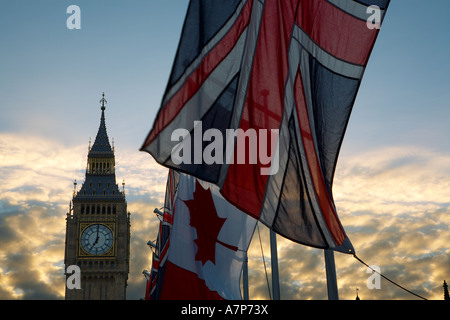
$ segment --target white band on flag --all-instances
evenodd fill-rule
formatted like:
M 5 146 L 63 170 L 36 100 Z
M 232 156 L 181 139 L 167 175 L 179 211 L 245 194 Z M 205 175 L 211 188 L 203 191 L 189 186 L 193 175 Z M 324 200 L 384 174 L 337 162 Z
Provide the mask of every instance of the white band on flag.
M 367 12 L 367 10 L 368 6 L 362 4 L 356 1 L 350 0 L 327 0 L 327 1 L 343 11 L 361 20 L 366 21 L 369 17 L 370 16 Z M 380 9 L 381 21 L 383 20 L 386 11 L 382 9 Z
M 201 64 L 203 60 L 208 54 L 223 38 L 235 24 L 236 20 L 240 17 L 241 12 L 248 0 L 243 0 L 239 5 L 234 13 L 224 26 L 219 30 L 216 34 L 203 48 L 201 52 L 198 56 L 186 69 L 181 77 L 177 81 L 169 90 L 165 96 L 162 104 L 166 105 L 179 89 L 184 85 L 186 81 L 189 77 Z
M 323 49 L 316 43 L 296 24 L 293 31 L 293 38 L 308 52 L 315 58 L 324 66 L 334 72 L 350 78 L 361 79 L 364 72 L 364 67 L 360 65 L 353 64 L 342 60 L 332 55 Z

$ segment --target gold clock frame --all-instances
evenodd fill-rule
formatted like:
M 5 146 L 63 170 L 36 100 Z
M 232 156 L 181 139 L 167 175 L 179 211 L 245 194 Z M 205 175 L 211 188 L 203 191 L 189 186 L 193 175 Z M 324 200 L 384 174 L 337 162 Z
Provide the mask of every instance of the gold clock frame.
M 116 232 L 116 223 L 109 221 L 91 221 L 87 222 L 79 222 L 78 247 L 78 258 L 85 259 L 114 259 L 116 256 L 116 241 L 117 237 Z M 111 247 L 108 251 L 103 254 L 99 255 L 90 254 L 83 249 L 81 242 L 81 236 L 85 229 L 92 225 L 96 225 L 100 224 L 105 226 L 111 230 L 113 235 L 113 243 Z

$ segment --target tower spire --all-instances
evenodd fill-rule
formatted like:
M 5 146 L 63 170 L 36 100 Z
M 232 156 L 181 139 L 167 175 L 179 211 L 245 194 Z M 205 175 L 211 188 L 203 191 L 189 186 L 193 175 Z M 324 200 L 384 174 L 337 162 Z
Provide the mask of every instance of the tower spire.
M 96 156 L 113 157 L 114 155 L 113 151 L 109 142 L 106 128 L 105 113 L 105 104 L 107 103 L 104 92 L 100 101 L 101 105 L 101 113 L 100 124 L 97 135 L 93 144 L 89 151 L 89 156 Z
M 101 106 L 101 110 L 104 111 L 105 109 L 105 105 L 107 102 L 108 101 L 104 98 L 105 96 L 104 91 L 102 94 L 102 99 L 100 100 Z
M 74 199 L 81 201 L 95 199 L 103 196 L 107 199 L 115 201 L 125 199 L 125 194 L 119 190 L 119 188 L 116 182 L 115 169 L 115 158 L 114 151 L 110 144 L 106 129 L 105 112 L 105 107 L 106 100 L 103 92 L 103 97 L 100 101 L 102 107 L 100 123 L 96 137 L 92 145 L 90 139 L 86 170 L 86 178 L 80 190 L 77 193 L 74 187 Z

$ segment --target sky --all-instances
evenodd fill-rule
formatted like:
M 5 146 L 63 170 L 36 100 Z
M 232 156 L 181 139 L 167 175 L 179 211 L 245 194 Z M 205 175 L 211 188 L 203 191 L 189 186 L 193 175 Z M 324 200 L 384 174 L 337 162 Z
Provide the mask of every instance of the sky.
M 141 270 L 150 268 L 151 254 L 146 241 L 156 239 L 158 223 L 152 209 L 163 206 L 167 169 L 155 163 L 151 156 L 139 150 L 153 123 L 170 73 L 187 7 L 188 0 L 58 0 L 0 0 L 0 299 L 64 299 L 64 271 L 65 219 L 76 178 L 79 188 L 84 180 L 89 140 L 95 138 L 100 120 L 100 99 L 104 91 L 106 100 L 106 122 L 109 138 L 114 138 L 117 181 L 124 180 L 128 206 L 131 216 L 131 256 L 127 299 L 143 299 L 146 284 Z M 443 280 L 450 281 L 450 106 L 450 44 L 447 37 L 450 1 L 392 0 L 364 76 L 341 149 L 334 181 L 333 194 L 339 217 L 359 257 L 368 264 L 378 266 L 385 276 L 427 299 L 443 299 Z M 281 299 L 327 299 L 323 251 L 293 243 L 277 236 Z M 380 289 L 369 289 L 366 284 L 371 273 L 351 255 L 336 253 L 335 258 L 340 299 L 355 299 L 357 290 L 361 299 L 407 300 L 418 298 L 382 279 Z M 271 280 L 269 237 L 268 229 L 260 224 L 249 249 L 249 290 L 251 299 L 269 299 L 268 286 L 264 270 L 264 260 Z M 67 7 L 75 4 L 81 8 L 81 29 L 67 29 Z M 259 234 L 262 240 L 264 259 L 261 253 Z

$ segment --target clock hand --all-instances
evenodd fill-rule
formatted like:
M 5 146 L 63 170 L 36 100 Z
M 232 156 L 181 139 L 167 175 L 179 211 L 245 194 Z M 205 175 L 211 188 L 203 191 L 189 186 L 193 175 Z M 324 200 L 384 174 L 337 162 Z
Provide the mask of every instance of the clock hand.
M 93 244 L 94 247 L 98 242 L 99 238 L 99 225 L 97 225 L 97 236 L 95 242 Z

